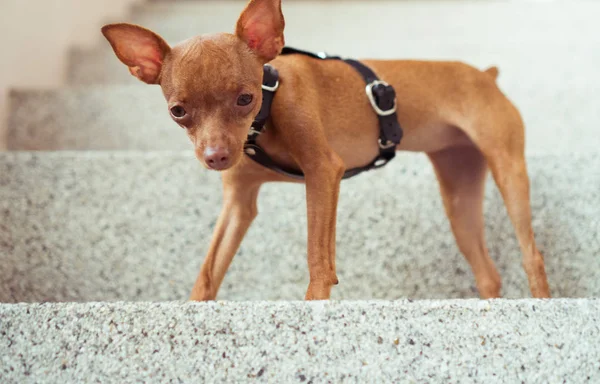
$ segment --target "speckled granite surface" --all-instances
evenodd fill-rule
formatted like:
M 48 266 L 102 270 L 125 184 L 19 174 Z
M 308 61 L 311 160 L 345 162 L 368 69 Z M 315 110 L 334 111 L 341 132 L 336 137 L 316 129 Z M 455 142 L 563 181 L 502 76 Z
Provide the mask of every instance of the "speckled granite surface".
M 0 377 L 3 383 L 60 383 L 189 382 L 361 383 L 367 382 L 438 383 L 594 383 L 600 381 L 600 300 L 506 301 L 470 301 L 267 303 L 221 303 L 203 304 L 155 303 L 0 305 Z
M 187 298 L 207 249 L 222 197 L 218 173 L 204 170 L 190 152 L 178 153 L 149 152 L 83 153 L 0 153 L 0 302 L 133 300 L 137 301 L 182 300 Z M 403 154 L 386 168 L 343 182 L 339 208 L 337 265 L 340 284 L 332 290 L 334 299 L 462 298 L 477 297 L 470 268 L 457 249 L 442 208 L 434 175 L 424 155 Z M 532 181 L 533 224 L 540 249 L 545 254 L 550 285 L 554 297 L 600 297 L 600 155 L 595 155 L 531 156 L 528 163 Z M 305 196 L 303 185 L 281 184 L 264 185 L 259 201 L 259 214 L 225 278 L 219 298 L 230 300 L 283 300 L 302 299 L 307 285 Z M 503 278 L 505 298 L 530 297 L 518 246 L 499 194 L 490 180 L 486 201 L 487 239 L 491 254 Z

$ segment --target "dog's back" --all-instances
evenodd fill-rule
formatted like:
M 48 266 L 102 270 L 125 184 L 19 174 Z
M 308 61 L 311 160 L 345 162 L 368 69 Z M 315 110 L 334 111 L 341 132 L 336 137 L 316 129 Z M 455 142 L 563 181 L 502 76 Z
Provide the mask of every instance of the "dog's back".
M 473 116 L 488 108 L 490 103 L 505 102 L 505 98 L 495 83 L 499 71 L 495 66 L 483 71 L 459 62 L 400 60 L 364 60 L 363 63 L 375 71 L 380 78 L 393 86 L 397 95 L 399 121 L 405 133 L 404 138 L 398 149 L 412 151 L 432 152 L 448 147 L 470 142 L 464 133 L 467 123 Z M 364 81 L 354 68 L 340 60 L 320 60 L 300 55 L 279 56 L 272 63 L 280 72 L 281 85 L 272 108 L 275 125 L 281 129 L 291 129 L 297 126 L 310 126 L 312 121 L 321 121 L 327 139 L 349 168 L 362 165 L 370 161 L 377 153 L 378 121 L 366 95 Z M 356 148 L 362 149 L 358 154 Z

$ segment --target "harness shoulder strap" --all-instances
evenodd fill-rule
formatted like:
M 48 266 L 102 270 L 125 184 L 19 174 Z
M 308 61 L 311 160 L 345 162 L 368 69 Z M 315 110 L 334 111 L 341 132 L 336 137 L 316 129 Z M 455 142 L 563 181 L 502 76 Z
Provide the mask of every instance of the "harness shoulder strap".
M 396 96 L 394 88 L 378 78 L 376 74 L 368 67 L 356 60 L 347 59 L 343 61 L 356 69 L 366 82 L 366 94 L 379 119 L 380 133 L 379 143 L 380 153 L 372 162 L 362 167 L 351 169 L 345 172 L 343 179 L 352 177 L 365 171 L 382 167 L 395 157 L 396 147 L 402 139 L 403 132 L 398 122 L 396 110 Z M 256 138 L 264 131 L 264 127 L 269 117 L 274 95 L 279 86 L 279 75 L 276 69 L 267 63 L 264 67 L 262 91 L 262 102 L 261 109 L 250 129 L 244 149 L 246 154 L 254 161 L 281 174 L 297 179 L 304 179 L 303 173 L 295 170 L 285 169 L 277 165 L 256 142 Z M 322 60 L 341 60 L 339 56 L 330 56 L 324 53 L 315 54 L 286 46 L 282 51 L 282 55 L 299 54 Z
M 279 75 L 277 70 L 267 63 L 263 68 L 262 101 L 261 109 L 251 126 L 244 148 L 245 154 L 258 163 L 281 174 L 285 175 L 292 178 L 302 180 L 304 177 L 303 173 L 290 169 L 286 169 L 276 164 L 268 155 L 256 142 L 257 137 L 262 133 L 270 115 L 271 106 L 275 93 L 279 86 Z

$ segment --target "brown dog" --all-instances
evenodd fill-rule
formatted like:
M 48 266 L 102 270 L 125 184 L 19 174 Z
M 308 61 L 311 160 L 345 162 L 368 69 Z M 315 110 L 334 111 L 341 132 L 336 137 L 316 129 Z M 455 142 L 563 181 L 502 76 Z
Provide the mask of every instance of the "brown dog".
M 341 61 L 316 59 L 299 55 L 278 56 L 284 46 L 284 22 L 280 0 L 251 0 L 237 22 L 236 32 L 194 37 L 171 48 L 161 37 L 142 27 L 128 24 L 108 24 L 102 30 L 118 57 L 138 79 L 150 84 L 161 84 L 172 117 L 185 131 L 195 146 L 196 156 L 206 167 L 222 171 L 224 203 L 208 253 L 191 295 L 192 300 L 214 300 L 226 271 L 257 211 L 256 202 L 261 184 L 271 181 L 294 181 L 254 162 L 244 155 L 243 149 L 250 125 L 260 109 L 263 65 L 269 61 L 279 71 L 281 83 L 273 102 L 267 131 L 258 138 L 258 143 L 278 164 L 305 173 L 308 222 L 308 265 L 311 277 L 305 299 L 328 299 L 333 285 L 337 284 L 335 260 L 336 213 L 340 182 L 345 170 L 369 164 L 378 154 L 378 119 L 365 95 L 364 82 L 353 68 Z M 364 60 L 365 64 L 396 89 L 400 121 L 405 135 L 397 150 L 426 152 L 434 166 L 448 217 L 459 248 L 471 265 L 480 294 L 484 299 L 500 296 L 501 280 L 485 246 L 482 204 L 488 165 L 503 197 L 518 238 L 531 291 L 535 298 L 550 297 L 543 257 L 536 247 L 531 222 L 528 178 L 524 153 L 524 127 L 519 112 L 497 87 L 495 67 L 483 72 L 462 63 L 446 62 Z

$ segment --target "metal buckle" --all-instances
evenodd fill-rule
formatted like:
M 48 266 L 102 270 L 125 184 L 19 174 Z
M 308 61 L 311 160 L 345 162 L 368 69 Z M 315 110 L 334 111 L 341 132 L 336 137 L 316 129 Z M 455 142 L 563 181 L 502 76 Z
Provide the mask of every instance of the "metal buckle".
M 279 87 L 279 80 L 277 80 L 274 86 L 270 87 L 264 84 L 262 84 L 262 89 L 266 91 L 273 92 L 275 92 Z
M 397 111 L 397 101 L 398 100 L 394 99 L 394 106 L 390 109 L 385 111 L 379 108 L 375 100 L 373 93 L 373 87 L 380 84 L 386 86 L 386 87 L 390 85 L 384 81 L 376 80 L 366 86 L 366 92 L 369 100 L 373 108 L 379 116 L 389 116 L 393 114 Z M 380 142 L 380 146 L 382 145 Z
M 331 55 L 325 52 L 320 52 L 316 53 L 316 55 L 317 57 L 323 60 L 333 59 L 340 60 L 341 58 L 340 56 L 336 55 Z
M 384 158 L 379 158 L 374 162 L 373 167 L 375 168 L 379 168 L 384 166 L 390 161 Z
M 248 136 L 249 135 L 254 135 L 258 136 L 263 132 L 261 131 L 263 130 L 259 131 L 255 129 L 251 126 L 249 130 Z
M 380 148 L 383 149 L 388 149 L 396 146 L 397 144 L 389 140 L 386 140 L 386 143 L 384 144 L 381 139 L 378 139 L 378 143 Z
M 270 86 L 263 84 L 261 86 L 263 90 L 270 92 L 275 92 L 279 87 L 279 79 L 277 79 L 275 84 L 274 86 Z M 264 67 L 267 67 L 271 69 L 271 71 L 277 71 L 269 64 L 265 64 Z

